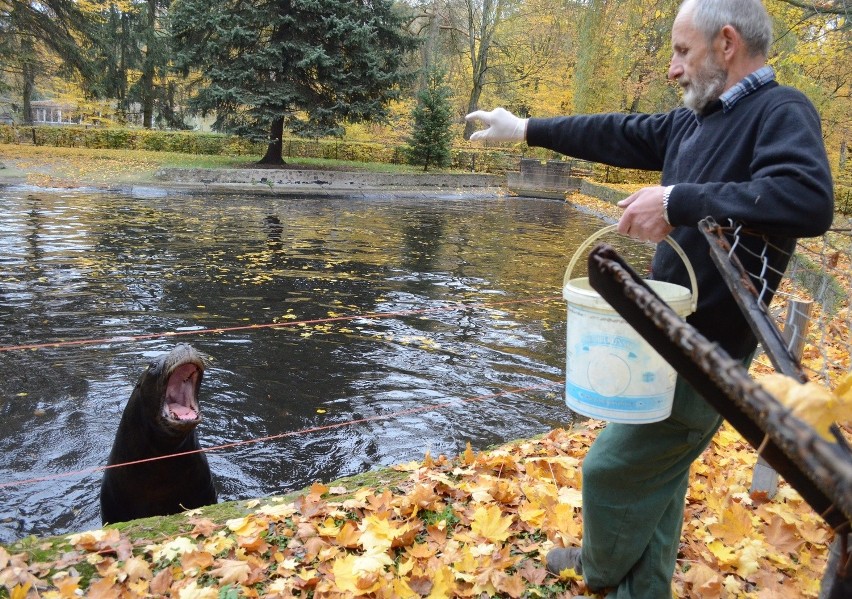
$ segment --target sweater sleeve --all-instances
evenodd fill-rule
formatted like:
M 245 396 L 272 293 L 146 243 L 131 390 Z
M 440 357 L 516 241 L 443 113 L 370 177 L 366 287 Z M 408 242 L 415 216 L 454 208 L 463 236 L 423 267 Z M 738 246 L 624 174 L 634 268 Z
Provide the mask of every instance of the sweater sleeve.
M 619 167 L 649 170 L 662 170 L 672 117 L 668 114 L 631 114 L 610 113 L 549 118 L 530 118 L 527 127 L 527 145 L 550 149 L 569 156 Z
M 748 180 L 736 182 L 677 183 L 670 196 L 668 214 L 672 225 L 693 225 L 709 214 L 720 224 L 731 220 L 762 233 L 790 237 L 820 236 L 831 226 L 834 206 L 832 177 L 822 138 L 818 114 L 806 98 L 797 94 L 767 110 L 759 125 L 749 169 L 751 175 Z

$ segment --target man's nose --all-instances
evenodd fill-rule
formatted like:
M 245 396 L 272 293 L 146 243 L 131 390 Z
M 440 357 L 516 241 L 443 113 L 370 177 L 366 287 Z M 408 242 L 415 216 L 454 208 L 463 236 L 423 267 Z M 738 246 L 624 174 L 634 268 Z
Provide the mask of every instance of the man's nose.
M 673 57 L 670 63 L 668 74 L 668 79 L 675 81 L 683 75 L 684 70 L 682 65 L 679 60 Z

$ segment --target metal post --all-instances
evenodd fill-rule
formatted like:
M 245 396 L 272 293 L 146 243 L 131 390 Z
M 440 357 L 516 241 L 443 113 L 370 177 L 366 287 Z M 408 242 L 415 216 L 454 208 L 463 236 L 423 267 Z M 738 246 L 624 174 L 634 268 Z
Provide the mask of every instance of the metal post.
M 813 304 L 811 301 L 789 299 L 787 306 L 787 311 L 782 335 L 792 356 L 798 360 L 802 357 L 809 322 Z M 766 462 L 763 458 L 759 457 L 754 469 L 750 491 L 750 497 L 772 499 L 777 492 L 778 480 L 778 475 Z

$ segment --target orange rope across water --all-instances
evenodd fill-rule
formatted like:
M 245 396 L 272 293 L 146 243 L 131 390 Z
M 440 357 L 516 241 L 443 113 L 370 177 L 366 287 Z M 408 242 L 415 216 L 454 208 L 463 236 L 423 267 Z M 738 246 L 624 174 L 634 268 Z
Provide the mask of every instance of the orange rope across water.
M 339 428 L 376 421 L 385 420 L 401 416 L 437 410 L 449 407 L 460 401 L 464 403 L 470 403 L 482 401 L 521 392 L 547 389 L 564 384 L 564 381 L 557 381 L 549 384 L 510 389 L 495 393 L 487 394 L 459 400 L 447 401 L 426 406 L 380 415 L 282 433 L 184 452 L 111 465 L 98 466 L 39 477 L 11 481 L 0 483 L 0 488 L 13 487 L 20 487 L 32 484 L 74 476 L 90 474 L 112 468 L 116 468 L 199 453 L 210 452 L 251 444 L 272 441 L 284 438 Z
M 542 298 L 534 298 L 522 300 L 509 300 L 501 302 L 464 304 L 460 303 L 439 307 L 415 310 L 358 314 L 299 321 L 278 322 L 180 331 L 172 331 L 134 335 L 59 341 L 7 346 L 0 346 L 0 353 L 5 352 L 76 346 L 124 343 L 166 337 L 224 333 L 244 330 L 293 327 L 363 319 L 380 319 L 452 311 L 463 309 L 486 309 L 515 304 L 542 303 L 562 299 L 560 295 Z

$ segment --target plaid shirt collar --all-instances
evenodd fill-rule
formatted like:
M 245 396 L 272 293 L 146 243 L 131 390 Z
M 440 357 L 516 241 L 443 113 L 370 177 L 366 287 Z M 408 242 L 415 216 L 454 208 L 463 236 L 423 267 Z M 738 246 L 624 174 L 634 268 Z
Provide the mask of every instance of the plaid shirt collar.
M 770 66 L 766 65 L 755 71 L 744 78 L 720 96 L 724 112 L 728 112 L 734 107 L 736 103 L 757 90 L 764 85 L 775 80 L 775 70 Z

